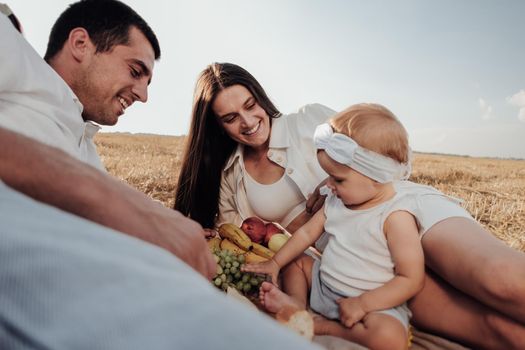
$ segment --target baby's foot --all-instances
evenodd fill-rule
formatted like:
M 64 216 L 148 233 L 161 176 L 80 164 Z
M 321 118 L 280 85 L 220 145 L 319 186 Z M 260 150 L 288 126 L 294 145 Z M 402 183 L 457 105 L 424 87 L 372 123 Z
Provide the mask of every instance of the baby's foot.
M 283 292 L 277 287 L 271 283 L 267 282 L 263 282 L 260 288 L 259 295 L 260 300 L 266 310 L 272 313 L 277 313 L 286 306 L 290 306 L 299 309 L 305 309 L 302 307 L 292 298 L 288 295 Z

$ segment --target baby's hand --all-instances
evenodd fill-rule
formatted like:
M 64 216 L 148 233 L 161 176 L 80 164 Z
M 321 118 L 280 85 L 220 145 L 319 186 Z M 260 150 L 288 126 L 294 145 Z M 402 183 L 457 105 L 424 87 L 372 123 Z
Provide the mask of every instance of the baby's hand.
M 271 280 L 273 284 L 277 286 L 277 280 L 280 269 L 279 265 L 272 259 L 261 263 L 243 265 L 241 268 L 242 271 L 247 272 L 251 272 L 261 274 L 266 274 L 271 276 Z
M 341 323 L 346 327 L 351 328 L 355 324 L 361 320 L 366 314 L 362 306 L 359 298 L 355 297 L 350 297 L 337 300 L 339 306 L 340 316 Z

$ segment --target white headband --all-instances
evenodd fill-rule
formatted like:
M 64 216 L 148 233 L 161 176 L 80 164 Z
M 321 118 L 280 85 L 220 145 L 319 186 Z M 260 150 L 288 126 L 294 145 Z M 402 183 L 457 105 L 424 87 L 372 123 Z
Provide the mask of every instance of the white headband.
M 411 168 L 410 159 L 404 164 L 398 162 L 393 159 L 361 147 L 351 138 L 343 134 L 338 133 L 334 133 L 332 127 L 326 123 L 317 126 L 314 136 L 314 141 L 317 148 L 322 149 L 335 161 L 344 165 L 348 166 L 362 174 L 380 183 L 387 183 L 396 180 L 406 180 L 410 176 Z

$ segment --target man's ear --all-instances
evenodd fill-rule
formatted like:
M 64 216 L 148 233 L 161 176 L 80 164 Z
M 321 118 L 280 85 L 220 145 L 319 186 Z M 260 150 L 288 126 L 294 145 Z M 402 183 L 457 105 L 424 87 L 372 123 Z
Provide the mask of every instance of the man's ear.
M 95 51 L 94 45 L 90 39 L 89 34 L 86 29 L 80 27 L 72 29 L 65 45 L 68 45 L 71 54 L 77 62 L 82 62 L 89 55 Z

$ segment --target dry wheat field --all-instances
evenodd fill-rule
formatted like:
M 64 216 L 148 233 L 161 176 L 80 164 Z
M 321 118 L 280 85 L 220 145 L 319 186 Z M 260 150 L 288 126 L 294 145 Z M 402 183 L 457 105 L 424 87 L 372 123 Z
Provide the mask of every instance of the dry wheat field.
M 465 208 L 488 229 L 510 246 L 525 252 L 525 160 L 511 160 L 467 157 L 416 153 L 414 158 L 412 181 L 433 186 L 445 193 L 463 199 Z M 151 197 L 159 200 L 170 208 L 174 202 L 174 191 L 178 177 L 185 137 L 181 136 L 140 135 L 121 133 L 100 133 L 95 139 L 99 152 L 108 171 L 112 174 Z

